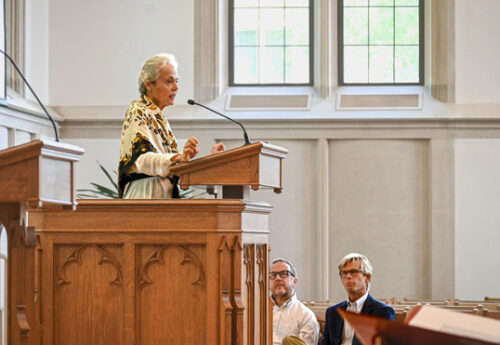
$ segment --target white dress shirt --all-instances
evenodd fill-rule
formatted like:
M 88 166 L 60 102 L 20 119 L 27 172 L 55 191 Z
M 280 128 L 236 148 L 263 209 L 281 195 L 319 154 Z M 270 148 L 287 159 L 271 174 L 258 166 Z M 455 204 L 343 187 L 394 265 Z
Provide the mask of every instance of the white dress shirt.
M 318 343 L 319 329 L 319 324 L 313 312 L 301 302 L 297 298 L 295 294 L 292 297 L 279 307 L 274 303 L 274 299 L 272 299 L 274 304 L 273 311 L 273 345 L 281 345 L 284 338 L 293 335 L 298 337 L 305 341 L 309 345 L 315 345 Z
M 350 311 L 357 313 L 360 313 L 363 307 L 368 295 L 368 291 L 366 294 L 357 300 L 353 302 L 348 301 L 347 299 L 347 303 L 348 305 L 347 310 Z M 353 330 L 348 323 L 344 321 L 343 336 L 343 338 L 342 345 L 352 345 L 353 338 L 354 334 Z

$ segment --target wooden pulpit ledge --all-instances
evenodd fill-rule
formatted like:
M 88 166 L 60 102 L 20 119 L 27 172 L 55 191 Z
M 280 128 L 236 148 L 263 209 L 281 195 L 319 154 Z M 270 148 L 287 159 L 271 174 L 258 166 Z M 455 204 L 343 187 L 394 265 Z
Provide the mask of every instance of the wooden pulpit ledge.
M 172 172 L 180 177 L 179 185 L 183 190 L 192 185 L 208 185 L 223 186 L 223 198 L 249 199 L 249 189 L 256 190 L 263 188 L 271 188 L 277 193 L 281 193 L 283 187 L 282 180 L 282 161 L 287 155 L 288 151 L 284 148 L 266 143 L 258 142 L 216 154 L 200 158 L 171 168 Z
M 9 249 L 7 322 L 8 340 L 11 345 L 32 344 L 103 344 L 153 345 L 160 344 L 252 344 L 272 345 L 272 309 L 268 295 L 269 239 L 269 217 L 272 207 L 266 203 L 244 200 L 236 195 L 235 199 L 108 200 L 74 200 L 74 163 L 84 151 L 71 145 L 35 141 L 28 144 L 0 151 L 0 220 L 7 230 Z M 218 185 L 244 189 L 272 188 L 278 192 L 282 189 L 281 172 L 286 150 L 268 144 L 256 143 L 247 146 L 195 160 L 177 167 L 183 189 L 190 185 Z

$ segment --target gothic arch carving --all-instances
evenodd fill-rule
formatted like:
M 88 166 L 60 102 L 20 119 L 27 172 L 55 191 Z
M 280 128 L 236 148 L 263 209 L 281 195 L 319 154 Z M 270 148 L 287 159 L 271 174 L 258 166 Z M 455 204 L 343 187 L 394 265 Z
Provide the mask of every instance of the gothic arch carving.
M 71 283 L 67 276 L 67 270 L 70 265 L 75 264 L 82 265 L 82 257 L 84 252 L 89 249 L 93 248 L 97 249 L 101 256 L 99 263 L 100 265 L 105 264 L 109 264 L 114 267 L 116 271 L 116 275 L 110 284 L 114 284 L 123 287 L 123 276 L 121 266 L 117 258 L 107 249 L 102 245 L 86 244 L 78 247 L 64 262 L 59 270 L 57 281 L 57 286 L 63 286 Z
M 192 283 L 194 285 L 199 285 L 203 288 L 206 284 L 206 281 L 204 269 L 202 263 L 196 255 L 183 245 L 164 245 L 158 247 L 145 261 L 139 269 L 138 286 L 141 287 L 148 284 L 152 284 L 152 279 L 148 276 L 147 270 L 150 265 L 154 264 L 165 265 L 165 254 L 167 250 L 175 248 L 183 253 L 183 259 L 180 265 L 190 264 L 197 268 L 197 275 L 195 279 Z

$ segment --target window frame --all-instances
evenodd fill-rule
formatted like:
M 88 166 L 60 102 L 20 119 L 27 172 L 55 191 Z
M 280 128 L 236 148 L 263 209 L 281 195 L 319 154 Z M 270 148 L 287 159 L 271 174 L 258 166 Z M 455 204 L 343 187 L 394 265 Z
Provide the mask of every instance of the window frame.
M 344 6 L 344 0 L 338 0 L 338 9 L 337 13 L 338 17 L 338 29 L 337 27 L 338 35 L 338 86 L 370 86 L 368 87 L 376 86 L 423 86 L 425 83 L 425 70 L 424 72 L 425 64 L 425 15 L 424 4 L 425 0 L 419 0 L 419 82 L 415 83 L 344 83 L 344 32 L 343 28 L 344 20 L 343 12 Z M 395 45 L 393 42 L 393 48 Z
M 309 83 L 271 83 L 261 84 L 257 83 L 239 84 L 235 84 L 234 79 L 234 5 L 234 0 L 229 0 L 228 27 L 228 73 L 228 86 L 231 87 L 286 87 L 309 86 L 314 86 L 314 6 L 314 0 L 309 0 Z

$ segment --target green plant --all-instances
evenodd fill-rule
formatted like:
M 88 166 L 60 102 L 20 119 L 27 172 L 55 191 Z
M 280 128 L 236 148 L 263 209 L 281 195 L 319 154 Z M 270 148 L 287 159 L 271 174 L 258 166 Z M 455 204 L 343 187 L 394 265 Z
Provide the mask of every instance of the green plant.
M 118 175 L 116 171 L 113 171 L 115 178 L 112 178 L 111 174 L 104 167 L 104 166 L 97 161 L 97 163 L 101 170 L 106 176 L 109 181 L 111 182 L 112 188 L 106 187 L 93 182 L 89 183 L 96 189 L 77 189 L 77 198 L 109 198 L 114 199 L 118 198 L 118 187 L 116 181 Z
M 117 199 L 118 197 L 118 187 L 116 182 L 118 174 L 115 170 L 113 171 L 114 177 L 108 172 L 104 166 L 97 161 L 97 163 L 101 170 L 105 175 L 113 187 L 110 188 L 93 182 L 89 183 L 95 188 L 93 189 L 77 189 L 77 198 L 81 198 L 102 199 L 100 198 Z M 206 192 L 205 187 L 201 186 L 194 186 L 186 190 L 180 189 L 180 197 L 183 199 L 207 198 L 208 194 Z

